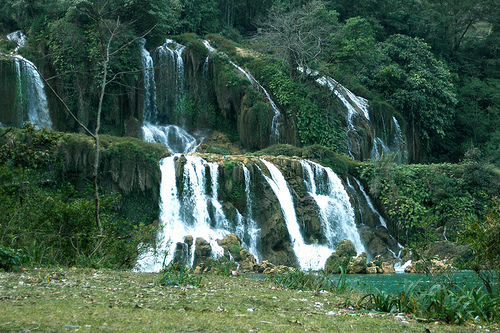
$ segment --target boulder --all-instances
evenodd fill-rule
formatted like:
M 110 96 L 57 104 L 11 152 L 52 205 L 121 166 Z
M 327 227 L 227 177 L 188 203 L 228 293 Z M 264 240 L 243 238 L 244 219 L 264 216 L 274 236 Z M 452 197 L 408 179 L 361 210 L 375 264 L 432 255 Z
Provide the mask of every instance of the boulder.
M 436 260 L 434 259 L 429 261 L 419 260 L 414 262 L 405 269 L 405 273 L 427 273 L 428 270 L 432 273 L 440 273 L 448 271 L 453 267 L 447 259 L 443 260 Z
M 330 273 L 336 274 L 341 272 L 341 267 L 344 271 L 348 269 L 349 264 L 354 256 L 356 256 L 356 253 L 354 245 L 351 240 L 341 240 L 337 245 L 336 252 L 332 253 L 326 262 L 325 267 L 325 272 Z
M 370 262 L 369 266 L 366 267 L 366 274 L 376 274 L 378 273 L 377 266 L 371 265 L 371 264 Z
M 353 274 L 363 274 L 366 272 L 367 262 L 367 257 L 368 257 L 366 252 L 363 252 L 357 256 L 353 261 L 349 263 L 348 268 L 348 273 Z
M 239 271 L 242 272 L 253 272 L 255 269 L 256 264 L 257 266 L 256 260 L 254 256 L 250 254 L 248 254 L 244 260 L 240 262 Z
M 381 273 L 386 274 L 395 274 L 395 270 L 394 266 L 389 263 L 385 262 L 383 262 L 381 266 Z
M 175 249 L 174 253 L 173 262 L 176 263 L 186 266 L 190 264 L 189 248 L 187 244 L 182 242 L 178 242 Z
M 229 257 L 229 253 L 231 254 L 234 260 L 239 262 L 245 259 L 239 256 L 242 249 L 241 246 L 242 242 L 236 234 L 229 234 L 221 240 L 217 240 L 217 242 L 220 246 L 224 248 L 224 254 L 228 257 Z
M 199 265 L 200 263 L 205 262 L 210 259 L 210 257 L 212 250 L 211 246 L 205 239 L 201 238 L 196 238 L 195 245 L 195 249 L 194 262 L 193 266 L 195 267 Z
M 353 257 L 357 255 L 355 247 L 351 240 L 345 239 L 338 242 L 335 253 L 341 257 Z
M 275 268 L 276 266 L 268 261 L 266 260 L 259 263 L 254 266 L 255 271 L 256 271 L 259 273 L 264 273 L 267 269 L 268 271 Z

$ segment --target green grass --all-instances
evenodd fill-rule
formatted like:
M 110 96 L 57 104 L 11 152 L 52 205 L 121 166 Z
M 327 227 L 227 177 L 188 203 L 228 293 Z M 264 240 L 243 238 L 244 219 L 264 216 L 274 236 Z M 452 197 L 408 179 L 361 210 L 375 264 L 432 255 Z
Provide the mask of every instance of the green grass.
M 397 319 L 395 315 L 358 309 L 355 300 L 362 296 L 350 290 L 340 294 L 283 289 L 270 281 L 217 275 L 204 275 L 200 288 L 167 286 L 159 285 L 163 274 L 138 273 L 123 271 L 79 269 L 53 270 L 32 270 L 16 273 L 0 273 L 0 332 L 64 332 L 68 331 L 91 332 L 97 331 L 118 332 L 300 332 L 308 331 L 329 332 L 423 332 L 427 329 L 432 332 L 480 332 L 485 330 L 475 325 L 453 326 L 437 322 L 420 322 L 407 316 L 406 320 Z M 489 331 L 498 330 L 496 326 L 488 326 Z

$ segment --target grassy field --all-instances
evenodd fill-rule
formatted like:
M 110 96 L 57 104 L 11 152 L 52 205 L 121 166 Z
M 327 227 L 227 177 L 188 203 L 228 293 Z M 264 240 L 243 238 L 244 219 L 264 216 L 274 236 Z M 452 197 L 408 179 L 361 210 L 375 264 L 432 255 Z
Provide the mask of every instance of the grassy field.
M 121 271 L 80 269 L 48 270 L 40 269 L 14 273 L 0 273 L 0 332 L 88 332 L 101 331 L 124 332 L 359 332 L 482 332 L 499 331 L 497 326 L 484 327 L 479 325 L 453 326 L 437 322 L 429 322 L 408 316 L 366 311 L 357 307 L 357 301 L 363 296 L 353 290 L 340 294 L 293 291 L 279 288 L 270 281 L 239 277 L 228 277 L 217 275 L 204 275 L 201 288 L 185 287 L 163 287 L 159 285 L 160 274 Z

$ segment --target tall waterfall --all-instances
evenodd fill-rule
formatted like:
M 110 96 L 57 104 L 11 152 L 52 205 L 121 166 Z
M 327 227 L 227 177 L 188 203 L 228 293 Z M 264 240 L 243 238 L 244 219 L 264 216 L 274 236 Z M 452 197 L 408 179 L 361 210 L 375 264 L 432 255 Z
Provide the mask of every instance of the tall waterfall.
M 341 239 L 351 239 L 358 252 L 365 251 L 355 223 L 355 214 L 341 180 L 332 170 L 311 161 L 301 160 L 304 187 L 316 205 L 323 235 L 326 240 L 315 244 L 307 244 L 303 236 L 296 215 L 293 198 L 289 186 L 280 170 L 268 160 L 246 157 L 244 163 L 238 157 L 232 161 L 240 169 L 239 188 L 245 190 L 240 195 L 239 203 L 223 202 L 220 194 L 226 184 L 220 177 L 237 177 L 225 174 L 223 168 L 226 158 L 209 160 L 194 154 L 200 141 L 180 127 L 169 124 L 160 124 L 161 116 L 155 117 L 156 109 L 159 115 L 163 110 L 155 107 L 165 101 L 164 90 L 158 87 L 162 77 L 170 80 L 168 87 L 174 91 L 171 96 L 179 96 L 179 86 L 183 86 L 182 47 L 169 40 L 152 55 L 142 46 L 146 102 L 144 108 L 143 136 L 146 141 L 164 143 L 174 155 L 161 160 L 160 165 L 162 176 L 160 188 L 160 230 L 158 234 L 161 252 L 167 253 L 166 259 L 150 251 L 138 261 L 137 268 L 147 271 L 159 271 L 163 264 L 173 260 L 176 249 L 182 248 L 188 264 L 194 264 L 197 238 L 203 238 L 211 245 L 213 259 L 221 256 L 225 253 L 216 241 L 231 233 L 237 234 L 242 241 L 242 246 L 259 261 L 265 259 L 266 254 L 259 251 L 261 232 L 267 222 L 260 220 L 258 202 L 254 202 L 256 197 L 255 191 L 262 186 L 255 183 L 258 178 L 264 180 L 266 197 L 275 195 L 291 239 L 291 246 L 301 269 L 321 269 Z M 167 65 L 160 69 L 154 63 L 155 58 L 163 56 L 168 57 Z M 260 86 L 250 74 L 234 64 L 253 84 Z M 255 178 L 250 169 L 258 170 L 260 164 L 262 177 Z M 186 236 L 191 236 L 194 242 L 190 242 Z
M 334 250 L 324 245 L 314 244 L 306 244 L 301 233 L 297 220 L 292 196 L 285 179 L 279 169 L 271 163 L 262 159 L 272 178 L 268 177 L 263 173 L 266 180 L 279 200 L 290 238 L 291 238 L 293 249 L 298 261 L 300 268 L 304 270 L 311 269 L 316 270 L 324 268 L 324 264 Z
M 245 183 L 245 194 L 247 207 L 246 208 L 246 217 L 240 216 L 239 219 L 240 222 L 237 229 L 237 235 L 242 239 L 243 243 L 249 250 L 249 252 L 255 256 L 257 262 L 261 261 L 258 248 L 259 242 L 260 228 L 258 228 L 257 224 L 253 217 L 253 201 L 251 197 L 251 178 L 250 172 L 246 166 L 243 163 L 242 165 L 244 173 Z
M 270 140 L 271 144 L 275 144 L 280 143 L 280 132 L 283 120 L 283 117 L 280 111 L 268 92 L 250 73 L 239 66 L 232 61 L 229 61 L 229 63 L 244 75 L 250 82 L 254 86 L 255 86 L 264 93 L 274 113 L 272 120 L 271 127 L 271 135 Z M 216 52 L 216 49 L 212 47 L 208 41 L 204 39 L 203 43 L 211 53 Z
M 362 243 L 355 223 L 355 218 L 354 211 L 350 203 L 348 195 L 339 177 L 330 169 L 311 161 L 305 160 L 301 160 L 304 176 L 304 180 L 308 192 L 318 205 L 320 213 L 320 217 L 327 242 L 329 248 L 334 249 L 339 241 L 345 239 L 351 240 L 355 246 L 357 252 L 361 252 L 365 251 L 364 247 Z
M 18 95 L 17 98 L 26 111 L 28 120 L 32 123 L 37 123 L 39 127 L 51 128 L 52 127 L 46 95 L 44 89 L 45 85 L 36 67 L 32 62 L 17 54 L 12 56 L 17 74 Z M 18 42 L 15 52 L 26 43 L 27 38 L 20 30 L 7 35 L 7 39 Z
M 154 67 L 154 81 L 155 83 L 157 116 L 154 120 L 170 121 L 175 118 L 175 111 L 179 101 L 184 93 L 185 85 L 185 81 L 184 62 L 181 56 L 186 47 L 168 38 L 165 43 L 157 48 L 152 56 Z M 144 53 L 143 57 L 147 54 Z
M 154 63 L 152 58 L 149 52 L 145 47 L 146 43 L 146 39 L 142 38 L 141 41 L 141 47 L 142 61 L 144 81 L 144 90 L 145 94 L 144 99 L 144 109 L 143 116 L 148 122 L 156 120 L 158 115 L 157 105 L 156 98 L 156 88 L 154 67 Z

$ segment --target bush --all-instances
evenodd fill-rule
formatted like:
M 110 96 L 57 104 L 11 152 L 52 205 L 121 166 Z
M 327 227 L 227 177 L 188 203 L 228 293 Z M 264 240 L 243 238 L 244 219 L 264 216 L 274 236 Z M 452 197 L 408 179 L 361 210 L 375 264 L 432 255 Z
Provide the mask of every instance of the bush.
M 192 269 L 181 264 L 176 263 L 166 267 L 162 278 L 160 281 L 160 285 L 165 286 L 185 286 L 190 285 L 196 287 L 200 287 L 201 285 L 202 276 L 192 274 Z
M 4 245 L 0 244 L 0 270 L 11 271 L 17 271 L 21 264 L 22 255 L 22 251 L 18 249 L 18 250 L 12 248 Z
M 273 276 L 270 277 L 270 280 L 281 287 L 294 290 L 300 290 L 307 291 L 305 290 L 316 291 L 325 290 L 331 292 L 343 292 L 348 289 L 349 285 L 346 281 L 346 271 L 341 268 L 341 273 L 336 282 L 334 280 L 332 276 L 321 272 L 317 273 L 312 271 L 306 272 L 297 269 L 290 272 Z

